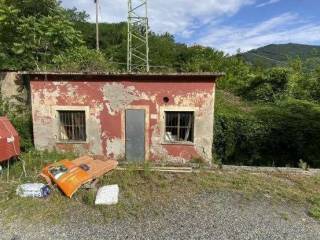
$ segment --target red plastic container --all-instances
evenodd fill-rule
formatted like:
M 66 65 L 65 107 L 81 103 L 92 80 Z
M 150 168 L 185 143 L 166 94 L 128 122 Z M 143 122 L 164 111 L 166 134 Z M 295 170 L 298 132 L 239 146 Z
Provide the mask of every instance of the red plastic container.
M 4 161 L 9 160 L 13 157 L 15 157 L 20 155 L 20 145 L 19 136 L 16 130 L 8 119 L 8 118 L 4 117 L 0 117 L 0 162 Z

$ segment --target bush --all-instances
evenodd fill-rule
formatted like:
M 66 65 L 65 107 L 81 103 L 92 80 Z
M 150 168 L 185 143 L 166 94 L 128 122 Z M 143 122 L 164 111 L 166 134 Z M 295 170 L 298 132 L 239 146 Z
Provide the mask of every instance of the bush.
M 214 145 L 215 153 L 220 161 L 224 164 L 247 165 L 253 165 L 257 166 L 262 165 L 271 165 L 272 163 L 266 163 L 261 154 L 261 147 L 264 138 L 267 134 L 267 129 L 265 125 L 249 114 L 248 115 L 230 114 L 218 114 L 216 115 L 215 128 L 215 138 Z
M 320 168 L 320 106 L 306 101 L 289 99 L 270 105 L 257 105 L 249 112 L 239 112 L 220 110 L 216 111 L 215 132 L 215 137 L 214 146 L 216 157 L 221 160 L 223 164 L 247 165 L 262 166 L 285 166 L 298 167 L 301 160 L 309 166 L 316 168 Z
M 318 105 L 306 101 L 289 99 L 281 102 L 276 105 L 261 108 L 257 110 L 255 114 L 257 118 L 264 122 L 269 129 L 268 133 L 269 135 L 265 137 L 264 144 L 264 155 L 269 156 L 273 158 L 277 166 L 283 166 L 288 165 L 298 167 L 300 159 L 312 167 L 320 167 L 320 109 Z
M 20 138 L 21 150 L 23 151 L 27 151 L 33 148 L 33 138 L 32 117 L 31 112 L 29 108 L 25 106 L 16 105 L 14 106 L 1 98 L 1 94 L 0 96 L 0 116 L 7 116 L 19 134 Z
M 19 133 L 20 139 L 21 150 L 23 151 L 27 151 L 33 148 L 33 132 L 32 121 L 32 117 L 30 112 L 27 112 L 22 115 L 10 116 L 9 117 L 9 118 L 13 125 Z
M 70 49 L 66 52 L 60 55 L 54 57 L 53 62 L 56 65 L 54 70 L 63 71 L 75 72 L 79 71 L 88 72 L 101 72 L 112 71 L 116 68 L 107 61 L 102 53 L 95 50 L 84 47 L 77 47 L 79 48 Z
M 276 68 L 269 70 L 265 73 L 261 73 L 261 74 L 252 78 L 249 82 L 246 87 L 240 89 L 240 94 L 248 100 L 252 101 L 273 102 L 282 98 L 286 93 L 289 80 L 289 71 L 284 68 Z

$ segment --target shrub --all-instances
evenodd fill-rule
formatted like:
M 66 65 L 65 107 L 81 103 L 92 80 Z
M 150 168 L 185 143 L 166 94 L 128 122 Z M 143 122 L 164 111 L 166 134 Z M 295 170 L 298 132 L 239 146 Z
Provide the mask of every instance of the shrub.
M 80 71 L 87 72 L 93 71 L 96 72 L 101 72 L 112 71 L 116 68 L 107 61 L 102 53 L 95 50 L 84 47 L 77 47 L 79 48 L 70 49 L 66 52 L 60 55 L 54 57 L 53 61 L 55 65 L 55 69 L 54 70 L 74 72 Z
M 214 145 L 215 153 L 218 158 L 224 164 L 247 165 L 269 165 L 272 163 L 266 163 L 261 154 L 261 147 L 264 138 L 267 134 L 267 129 L 265 125 L 249 114 L 248 115 L 230 114 L 218 114 L 216 115 L 215 128 L 215 138 Z
M 214 149 L 217 157 L 225 164 L 267 166 L 287 166 L 298 167 L 301 159 L 310 167 L 320 167 L 320 106 L 306 101 L 289 99 L 280 101 L 275 104 L 261 105 L 256 105 L 250 112 L 240 112 L 220 110 L 216 112 Z
M 320 167 L 320 110 L 319 106 L 306 101 L 289 99 L 281 102 L 276 105 L 259 108 L 255 113 L 256 117 L 265 123 L 269 129 L 268 133 L 269 135 L 265 137 L 264 144 L 264 155 L 272 157 L 278 166 L 290 165 L 297 167 L 299 164 L 299 160 L 302 159 L 311 167 Z
M 5 100 L 2 99 L 0 94 L 0 116 L 7 116 L 11 122 L 18 132 L 20 137 L 21 150 L 23 151 L 27 151 L 33 148 L 33 137 L 32 118 L 30 109 L 28 107 L 24 106 L 10 104 Z
M 265 73 L 262 73 L 254 77 L 250 80 L 246 87 L 245 87 L 240 90 L 240 94 L 248 100 L 252 101 L 273 102 L 277 100 L 282 98 L 286 93 L 289 80 L 289 71 L 284 68 L 276 68 L 269 70 Z

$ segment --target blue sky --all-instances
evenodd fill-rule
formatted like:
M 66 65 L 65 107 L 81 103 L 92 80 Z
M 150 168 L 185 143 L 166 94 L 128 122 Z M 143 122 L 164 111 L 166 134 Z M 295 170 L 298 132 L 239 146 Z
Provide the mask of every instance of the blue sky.
M 189 44 L 200 44 L 216 48 L 231 54 L 238 50 L 245 51 L 273 43 L 286 43 L 291 42 L 296 43 L 320 45 L 320 0 L 197 0 L 149 0 L 149 8 L 150 28 L 157 33 L 169 32 L 174 35 L 177 41 Z M 117 22 L 126 20 L 127 9 L 127 0 L 101 0 L 101 21 L 108 22 Z M 80 10 L 86 10 L 90 15 L 90 19 L 94 21 L 95 7 L 92 0 L 62 0 L 62 5 L 69 8 L 76 7 Z

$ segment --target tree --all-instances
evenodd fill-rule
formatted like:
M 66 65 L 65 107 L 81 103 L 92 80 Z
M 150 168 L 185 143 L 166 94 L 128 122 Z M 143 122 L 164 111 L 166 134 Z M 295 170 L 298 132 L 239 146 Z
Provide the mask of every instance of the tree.
M 0 3 L 0 38 L 3 62 L 0 68 L 5 69 L 19 70 L 40 69 L 50 64 L 54 56 L 60 54 L 66 50 L 73 47 L 78 46 L 83 44 L 80 32 L 75 30 L 73 23 L 69 21 L 68 17 L 55 0 L 44 0 L 36 1 L 32 0 L 22 1 L 12 1 L 2 0 Z M 44 8 L 39 9 L 40 5 Z
M 56 0 L 7 0 L 3 0 L 4 4 L 12 7 L 19 10 L 19 17 L 31 17 L 29 16 L 37 17 L 50 16 L 59 15 L 61 14 L 63 10 L 60 6 L 58 1 Z
M 273 102 L 279 100 L 283 97 L 287 96 L 288 84 L 290 76 L 288 69 L 284 68 L 275 68 L 266 71 L 257 75 L 251 79 L 248 83 L 248 85 L 241 89 L 241 95 L 247 99 L 252 101 Z
M 88 72 L 92 71 L 97 72 L 102 72 L 113 71 L 117 68 L 111 64 L 107 61 L 102 53 L 95 50 L 84 47 L 77 47 L 79 48 L 74 48 L 67 51 L 60 55 L 56 55 L 53 59 L 53 70 L 58 71 Z
M 77 8 L 73 8 L 71 9 L 64 9 L 65 12 L 67 16 L 70 21 L 76 24 L 81 24 L 86 23 L 86 22 L 89 17 L 89 15 L 84 11 L 78 11 L 78 9 Z
M 225 57 L 223 52 L 214 50 L 214 49 L 207 47 L 198 46 L 194 46 L 190 48 L 190 53 L 191 51 L 192 55 L 188 60 L 184 66 L 184 70 L 188 72 L 215 72 L 220 71 L 223 69 L 223 65 L 225 61 L 224 57 Z
M 310 76 L 310 81 L 309 94 L 311 99 L 319 103 L 320 103 L 320 64 L 314 71 L 311 77 Z

